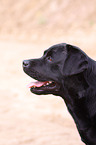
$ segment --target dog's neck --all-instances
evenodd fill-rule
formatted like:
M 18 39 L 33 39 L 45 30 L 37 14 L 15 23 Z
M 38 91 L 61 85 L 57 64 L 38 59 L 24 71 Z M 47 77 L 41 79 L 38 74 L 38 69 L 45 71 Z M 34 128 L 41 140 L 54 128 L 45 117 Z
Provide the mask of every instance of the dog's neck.
M 85 133 L 87 129 L 87 132 L 90 128 L 94 128 L 94 125 L 96 121 L 94 118 L 96 115 L 95 109 L 96 107 L 96 103 L 94 95 L 95 97 L 96 95 L 96 62 L 90 59 L 89 58 L 89 62 L 88 69 L 81 74 L 80 74 L 76 76 L 77 77 L 73 76 L 69 78 L 64 78 L 64 91 L 66 93 L 61 95 L 61 96 L 65 101 L 67 107 L 75 122 L 78 130 L 83 141 L 86 142 L 85 139 L 85 138 L 90 139 L 88 138 L 87 137 Z M 79 80 L 81 76 L 81 83 L 79 83 Z M 81 90 L 78 89 L 81 88 Z M 91 140 L 87 141 L 90 142 L 90 141 Z M 94 109 L 94 113 L 93 111 Z
M 89 59 L 88 65 L 88 69 L 82 73 L 75 76 L 76 75 L 67 78 L 67 77 L 63 79 L 63 85 L 64 83 L 63 89 L 64 90 L 60 92 L 66 92 L 63 94 L 61 94 L 61 97 L 66 101 L 64 102 L 68 105 L 66 106 L 70 106 L 70 104 L 72 108 L 72 105 L 74 109 L 74 105 L 75 106 L 79 107 L 78 106 L 77 104 L 81 102 L 85 102 L 81 100 L 85 100 L 83 99 L 88 98 L 90 100 L 91 97 L 92 99 L 92 95 L 90 97 L 89 95 L 91 91 L 91 94 L 94 94 L 93 96 L 95 95 L 96 97 L 96 61 L 94 61 L 91 59 Z M 78 81 L 80 80 L 81 82 Z M 87 94 L 88 96 L 85 95 Z M 94 102 L 93 103 L 94 105 Z
M 89 59 L 89 61 L 88 61 L 88 70 L 86 71 L 85 77 L 88 84 L 90 84 L 92 87 L 95 87 L 94 89 L 96 89 L 95 85 L 96 86 L 96 61 L 92 60 L 92 59 Z M 93 84 L 95 84 L 93 85 Z M 92 84 L 92 85 L 91 84 Z

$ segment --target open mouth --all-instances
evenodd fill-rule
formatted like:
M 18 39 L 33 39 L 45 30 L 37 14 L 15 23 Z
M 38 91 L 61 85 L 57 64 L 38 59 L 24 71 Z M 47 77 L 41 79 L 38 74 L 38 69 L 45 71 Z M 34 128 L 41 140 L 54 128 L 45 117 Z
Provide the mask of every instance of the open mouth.
M 27 86 L 30 88 L 31 92 L 35 93 L 36 94 L 40 94 L 38 95 L 43 94 L 50 94 L 55 92 L 58 91 L 59 87 L 59 86 L 56 82 L 52 81 L 47 81 L 43 82 L 37 81 L 36 82 L 32 82 Z

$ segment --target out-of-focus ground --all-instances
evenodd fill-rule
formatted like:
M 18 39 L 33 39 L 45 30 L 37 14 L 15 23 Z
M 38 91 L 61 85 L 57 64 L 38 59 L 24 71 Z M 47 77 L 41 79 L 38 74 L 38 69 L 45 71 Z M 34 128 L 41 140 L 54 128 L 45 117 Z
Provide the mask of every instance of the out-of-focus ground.
M 83 145 L 78 134 L 76 127 L 73 120 L 69 114 L 62 99 L 51 95 L 41 96 L 37 96 L 31 93 L 26 86 L 33 80 L 23 73 L 22 66 L 22 60 L 30 58 L 33 58 L 42 56 L 44 50 L 54 44 L 62 42 L 73 44 L 78 46 L 94 59 L 96 59 L 96 0 L 82 0 L 84 1 L 78 0 L 24 0 L 1 0 L 0 3 L 0 145 L 51 145 Z

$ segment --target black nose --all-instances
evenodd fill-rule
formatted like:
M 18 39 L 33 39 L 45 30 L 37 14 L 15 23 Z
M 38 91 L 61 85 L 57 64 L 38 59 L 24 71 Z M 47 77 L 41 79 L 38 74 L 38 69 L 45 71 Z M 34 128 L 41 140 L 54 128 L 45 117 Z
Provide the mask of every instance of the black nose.
M 29 60 L 24 60 L 23 63 L 23 67 L 28 67 L 29 65 Z

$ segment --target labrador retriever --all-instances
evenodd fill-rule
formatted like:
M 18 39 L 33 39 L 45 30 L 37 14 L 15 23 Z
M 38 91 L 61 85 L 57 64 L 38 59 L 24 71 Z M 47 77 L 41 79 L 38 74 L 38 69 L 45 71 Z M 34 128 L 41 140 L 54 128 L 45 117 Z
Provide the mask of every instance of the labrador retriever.
M 23 69 L 26 74 L 38 81 L 33 83 L 33 82 L 29 84 L 29 89 L 30 87 L 31 92 L 39 95 L 52 94 L 57 96 L 61 96 L 64 100 L 68 109 L 74 120 L 82 141 L 87 145 L 96 145 L 96 62 L 86 55 L 82 50 L 75 46 L 69 45 L 71 44 L 62 43 L 53 46 L 46 50 L 41 58 L 37 59 L 24 60 L 23 63 Z

